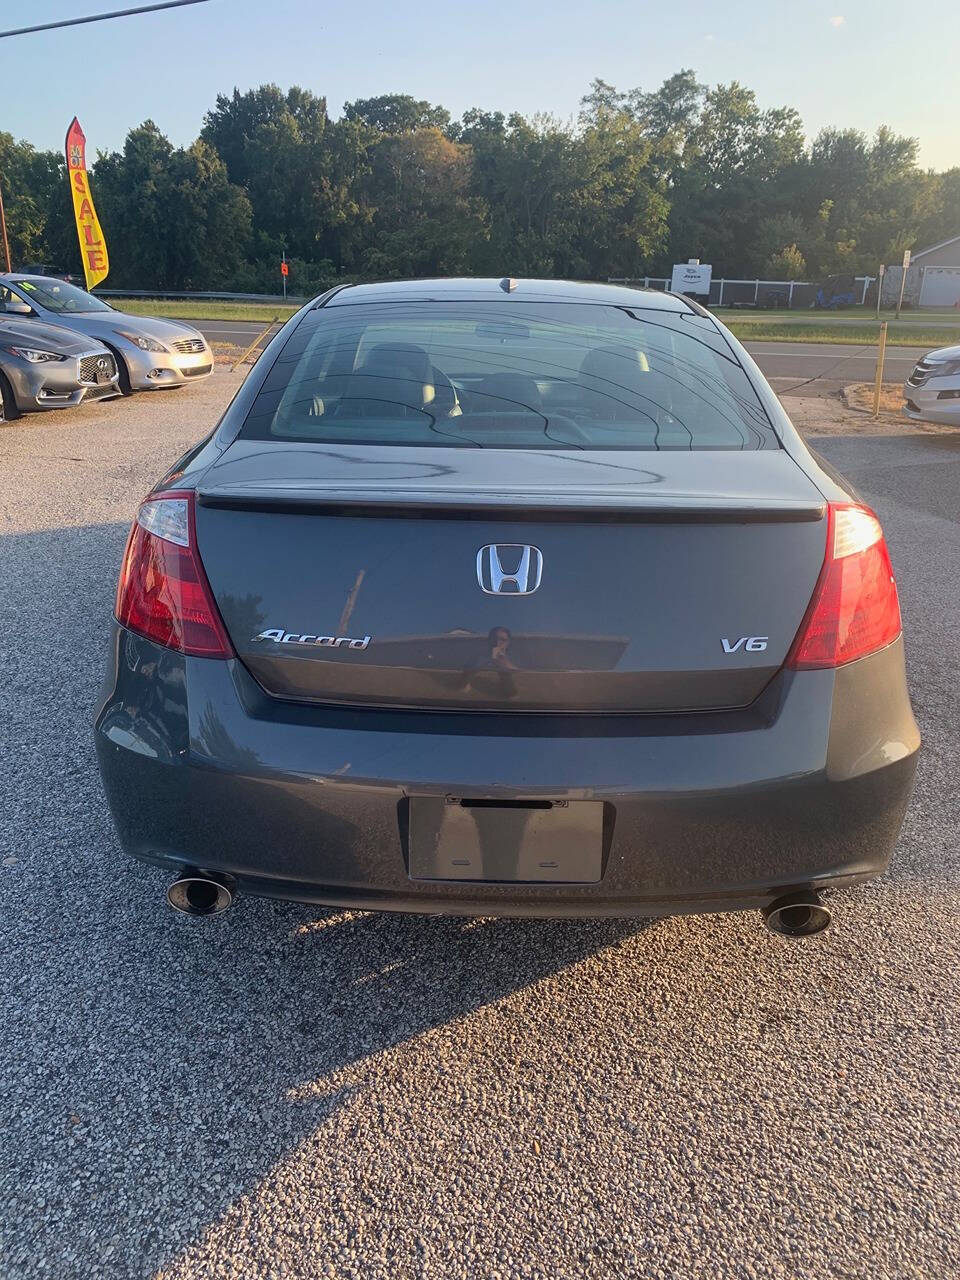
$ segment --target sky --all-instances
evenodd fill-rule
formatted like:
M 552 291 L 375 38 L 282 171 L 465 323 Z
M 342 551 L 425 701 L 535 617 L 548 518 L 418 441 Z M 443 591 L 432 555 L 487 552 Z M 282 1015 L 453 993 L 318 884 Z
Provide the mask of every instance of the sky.
M 61 149 L 70 119 L 77 113 L 88 139 L 88 151 L 119 149 L 128 130 L 151 117 L 176 145 L 191 143 L 217 93 L 273 82 L 284 88 L 296 83 L 326 97 L 331 115 L 338 115 L 345 101 L 390 92 L 406 93 L 446 106 L 456 118 L 468 107 L 572 117 L 595 76 L 621 87 L 652 89 L 681 67 L 689 67 L 708 85 L 737 79 L 755 91 L 762 107 L 786 105 L 799 109 L 809 138 L 824 126 L 857 127 L 871 134 L 881 123 L 920 140 L 920 164 L 937 169 L 960 165 L 960 84 L 956 0 L 926 0 L 921 7 L 898 0 L 723 0 L 659 0 L 377 0 L 332 3 L 321 0 L 212 0 L 195 6 L 1 40 L 5 88 L 0 101 L 0 128 L 43 148 Z M 135 0 L 1 0 L 0 29 L 130 6 Z

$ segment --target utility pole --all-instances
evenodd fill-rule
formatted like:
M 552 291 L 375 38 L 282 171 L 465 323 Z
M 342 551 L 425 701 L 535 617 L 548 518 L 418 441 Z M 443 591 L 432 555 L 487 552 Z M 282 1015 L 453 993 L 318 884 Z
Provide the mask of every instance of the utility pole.
M 8 239 L 6 222 L 2 191 L 2 186 L 0 186 L 0 229 L 2 229 L 2 237 L 5 265 L 5 269 L 8 274 L 12 270 Z

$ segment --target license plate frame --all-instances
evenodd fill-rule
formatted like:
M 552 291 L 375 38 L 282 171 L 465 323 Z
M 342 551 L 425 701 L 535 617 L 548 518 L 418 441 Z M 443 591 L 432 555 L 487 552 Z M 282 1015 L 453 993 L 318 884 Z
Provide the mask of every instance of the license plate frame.
M 509 884 L 596 884 L 603 878 L 604 806 L 602 801 L 534 800 L 507 801 L 485 798 L 412 796 L 409 800 L 408 825 L 409 875 L 412 880 Z

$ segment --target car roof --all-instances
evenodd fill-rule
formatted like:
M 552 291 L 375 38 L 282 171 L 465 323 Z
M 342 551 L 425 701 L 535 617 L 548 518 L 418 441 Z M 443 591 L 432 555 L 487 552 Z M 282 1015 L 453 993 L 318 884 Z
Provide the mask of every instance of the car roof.
M 686 299 L 678 295 L 655 290 L 588 282 L 518 278 L 440 278 L 350 285 L 343 286 L 319 304 L 325 307 L 378 302 L 414 301 L 521 301 L 590 303 L 688 313 L 695 310 Z

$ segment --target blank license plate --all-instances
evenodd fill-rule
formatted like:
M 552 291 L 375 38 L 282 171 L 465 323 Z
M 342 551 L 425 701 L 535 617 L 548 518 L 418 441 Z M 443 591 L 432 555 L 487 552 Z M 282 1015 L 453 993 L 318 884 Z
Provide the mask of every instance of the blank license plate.
M 455 798 L 411 797 L 409 808 L 409 874 L 412 879 L 522 883 L 598 883 L 602 874 L 603 803 L 598 801 L 540 801 L 508 802 Z

